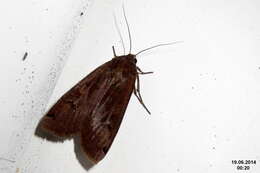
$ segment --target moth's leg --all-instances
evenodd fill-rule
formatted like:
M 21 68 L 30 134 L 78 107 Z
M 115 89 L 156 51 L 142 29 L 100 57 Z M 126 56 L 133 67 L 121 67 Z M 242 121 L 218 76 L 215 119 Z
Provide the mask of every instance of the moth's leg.
M 137 65 L 136 67 L 139 75 L 140 74 L 150 74 L 154 72 L 143 72 Z
M 137 83 L 137 87 L 136 90 L 139 96 L 140 94 L 140 79 L 138 74 L 137 77 L 137 81 L 136 79 Z M 141 98 L 141 97 L 140 96 L 140 98 Z
M 148 113 L 151 114 L 150 112 L 144 104 L 142 100 L 141 101 L 141 97 L 140 99 L 137 93 L 136 88 L 134 88 L 134 93 L 138 100 Z
M 135 85 L 134 89 L 134 93 L 137 98 L 141 104 L 149 114 L 151 114 L 147 107 L 145 105 L 143 101 L 142 97 L 140 93 L 140 82 L 138 74 L 137 76 L 137 88 Z
M 140 103 L 141 101 L 137 93 L 136 88 L 135 86 L 134 88 L 134 93 L 135 95 L 139 101 Z
M 112 47 L 114 58 L 117 57 L 116 54 L 114 46 L 112 46 Z

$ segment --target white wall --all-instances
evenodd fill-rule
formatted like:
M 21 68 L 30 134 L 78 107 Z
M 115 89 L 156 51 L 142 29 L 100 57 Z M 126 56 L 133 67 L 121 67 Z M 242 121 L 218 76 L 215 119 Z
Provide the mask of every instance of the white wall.
M 26 2 L 14 0 L 1 3 L 0 12 L 1 24 L 0 33 L 2 38 L 0 42 L 2 48 L 1 57 L 0 102 L 2 106 L 0 120 L 0 134 L 2 138 L 0 145 L 0 157 L 13 161 L 0 160 L 0 172 L 12 172 L 16 171 L 27 173 L 68 173 L 73 172 L 114 173 L 122 172 L 155 173 L 162 172 L 166 173 L 179 172 L 187 173 L 194 172 L 226 173 L 239 172 L 236 165 L 231 165 L 231 160 L 248 159 L 260 161 L 259 107 L 260 89 L 260 50 L 258 46 L 260 42 L 259 2 L 255 0 L 247 1 L 233 0 L 227 1 L 221 0 L 215 1 L 199 0 L 125 1 L 124 3 L 131 29 L 133 45 L 133 53 L 155 44 L 180 40 L 185 42 L 176 45 L 155 49 L 138 57 L 138 66 L 145 71 L 155 71 L 152 75 L 141 76 L 141 91 L 145 102 L 153 114 L 149 117 L 135 97 L 131 99 L 123 122 L 116 138 L 107 156 L 97 165 L 88 170 L 75 156 L 73 141 L 56 143 L 44 140 L 34 135 L 36 125 L 47 109 L 65 92 L 96 67 L 112 58 L 112 45 L 115 45 L 118 54 L 122 48 L 113 20 L 113 11 L 117 17 L 125 42 L 128 41 L 120 0 L 97 1 L 69 0 L 56 2 L 31 0 Z M 259 172 L 260 168 L 259 163 L 250 166 L 250 172 Z M 22 56 L 26 50 L 29 54 L 26 60 L 22 62 Z M 55 85 L 62 68 L 63 70 L 56 85 Z M 80 17 L 80 11 L 84 11 L 84 15 Z

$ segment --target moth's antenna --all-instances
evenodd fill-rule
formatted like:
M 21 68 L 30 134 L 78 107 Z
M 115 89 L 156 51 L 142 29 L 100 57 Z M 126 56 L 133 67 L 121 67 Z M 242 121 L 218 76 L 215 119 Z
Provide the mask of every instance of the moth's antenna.
M 114 46 L 112 46 L 113 53 L 114 57 L 118 57 L 116 55 Z
M 132 45 L 132 41 L 131 36 L 130 29 L 127 19 L 125 12 L 125 10 L 124 5 L 122 6 L 125 20 L 127 26 L 129 39 L 130 43 L 130 47 L 129 54 L 131 53 Z
M 120 38 L 120 40 L 122 44 L 124 52 L 124 56 L 125 54 L 125 47 L 124 43 L 120 30 L 118 26 L 117 20 L 115 14 L 113 13 L 114 20 L 116 28 Z
M 157 47 L 171 45 L 179 43 L 182 43 L 184 41 L 177 41 L 175 42 L 167 43 L 155 45 L 142 50 L 137 53 L 136 55 L 140 54 L 146 51 Z

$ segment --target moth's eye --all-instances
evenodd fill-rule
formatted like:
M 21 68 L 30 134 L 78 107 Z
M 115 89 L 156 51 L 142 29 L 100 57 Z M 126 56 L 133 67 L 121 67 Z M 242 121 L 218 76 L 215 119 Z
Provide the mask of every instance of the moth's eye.
M 135 57 L 134 62 L 137 63 L 137 59 Z

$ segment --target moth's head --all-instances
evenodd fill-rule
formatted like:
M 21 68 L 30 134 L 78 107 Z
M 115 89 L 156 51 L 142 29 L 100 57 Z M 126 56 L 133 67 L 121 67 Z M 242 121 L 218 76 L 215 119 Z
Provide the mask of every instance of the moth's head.
M 117 56 L 115 50 L 114 46 L 112 46 L 113 54 L 114 54 L 114 58 L 123 58 L 128 60 L 129 61 L 134 63 L 135 65 L 137 62 L 136 55 L 138 54 L 131 54 L 131 51 L 129 54 L 125 55 Z
M 136 64 L 137 62 L 136 55 L 132 54 L 129 54 L 125 56 L 128 60 Z

